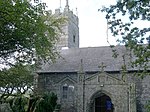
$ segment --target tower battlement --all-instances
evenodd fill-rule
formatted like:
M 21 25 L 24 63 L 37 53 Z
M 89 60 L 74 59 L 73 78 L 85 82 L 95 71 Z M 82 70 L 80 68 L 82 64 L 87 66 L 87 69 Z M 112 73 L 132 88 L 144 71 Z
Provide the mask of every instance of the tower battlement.
M 72 48 L 79 48 L 79 26 L 78 28 L 79 21 L 78 16 L 73 13 L 74 12 L 69 9 L 68 0 L 66 0 L 66 5 L 63 11 L 62 11 L 59 9 L 55 9 L 55 13 L 53 14 L 52 13 L 51 9 L 49 12 L 51 12 L 49 13 L 55 16 L 58 17 L 63 17 L 67 19 L 67 20 L 63 26 L 62 24 L 62 31 L 63 33 L 60 37 L 59 35 L 58 41 L 56 45 L 56 46 L 58 49 L 62 49 L 63 47 Z
M 71 20 L 73 22 L 75 22 L 75 24 L 79 24 L 79 21 L 78 16 L 73 13 L 73 10 L 72 12 L 69 8 L 69 10 L 65 10 L 65 8 L 62 12 L 60 9 L 59 7 L 57 10 L 56 8 L 54 13 L 52 13 L 52 10 L 49 10 L 49 13 L 56 16 L 60 17 L 64 17 Z

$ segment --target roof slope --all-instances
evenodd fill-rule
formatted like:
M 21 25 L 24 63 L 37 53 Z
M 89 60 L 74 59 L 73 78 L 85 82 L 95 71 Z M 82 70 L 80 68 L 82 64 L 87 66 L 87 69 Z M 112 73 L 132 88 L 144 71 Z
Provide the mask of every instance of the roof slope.
M 119 71 L 121 70 L 121 66 L 124 64 L 123 57 L 121 56 L 125 55 L 125 59 L 126 65 L 129 61 L 129 58 L 127 54 L 127 51 L 124 46 L 117 46 L 113 49 L 116 49 L 119 55 L 117 58 L 112 57 L 113 53 L 111 48 L 108 46 L 104 46 L 106 47 L 100 47 L 82 48 L 76 48 L 61 50 L 60 52 L 60 56 L 62 56 L 58 58 L 55 63 L 47 63 L 42 65 L 42 69 L 37 72 L 77 72 L 80 70 L 81 62 L 81 58 L 83 61 L 83 70 L 87 72 L 90 71 L 100 71 L 100 68 L 97 67 L 101 65 L 102 61 L 106 67 L 105 66 L 104 71 L 109 71 L 107 72 L 115 71 Z M 130 70 L 130 68 L 127 69 Z

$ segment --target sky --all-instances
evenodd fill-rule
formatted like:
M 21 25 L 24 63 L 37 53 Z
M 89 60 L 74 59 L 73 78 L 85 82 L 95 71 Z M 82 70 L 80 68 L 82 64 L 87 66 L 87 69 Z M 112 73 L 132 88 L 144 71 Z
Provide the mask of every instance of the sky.
M 116 0 L 68 0 L 69 2 L 70 10 L 71 10 L 75 13 L 73 14 L 77 14 L 79 18 L 79 29 L 80 43 L 80 47 L 90 47 L 103 46 L 107 46 L 109 45 L 107 41 L 107 23 L 105 18 L 105 14 L 97 10 L 99 9 L 103 6 L 108 6 L 111 4 L 115 4 Z M 66 0 L 41 0 L 46 3 L 48 7 L 48 11 L 50 8 L 54 13 L 54 10 L 61 7 L 61 9 L 64 9 L 66 2 Z M 110 43 L 115 44 L 115 42 L 114 38 L 111 37 L 111 34 L 109 34 L 108 38 Z M 77 7 L 77 12 L 76 10 Z M 60 4 L 61 2 L 61 6 Z

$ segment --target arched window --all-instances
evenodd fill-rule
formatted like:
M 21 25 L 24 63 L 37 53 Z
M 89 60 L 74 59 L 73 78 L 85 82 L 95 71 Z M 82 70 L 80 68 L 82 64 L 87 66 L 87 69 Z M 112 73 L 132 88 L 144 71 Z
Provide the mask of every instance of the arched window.
M 62 90 L 62 98 L 64 99 L 68 99 L 69 100 L 73 99 L 74 91 L 74 87 L 75 86 L 71 85 L 64 84 Z
M 68 95 L 68 85 L 66 84 L 64 85 L 63 86 L 63 96 L 62 94 L 63 99 L 67 99 Z

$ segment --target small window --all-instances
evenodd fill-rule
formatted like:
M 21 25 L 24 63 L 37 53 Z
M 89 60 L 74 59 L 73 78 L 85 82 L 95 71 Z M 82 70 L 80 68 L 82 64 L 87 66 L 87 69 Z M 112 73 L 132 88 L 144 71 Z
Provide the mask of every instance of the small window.
M 67 91 L 68 90 L 68 86 L 63 86 L 63 91 Z
M 75 35 L 73 35 L 73 41 L 75 44 Z
M 62 99 L 65 100 L 72 100 L 74 96 L 74 86 L 72 85 L 64 84 L 62 87 Z
M 67 99 L 68 90 L 68 86 L 66 85 L 64 85 L 63 88 L 63 99 Z

